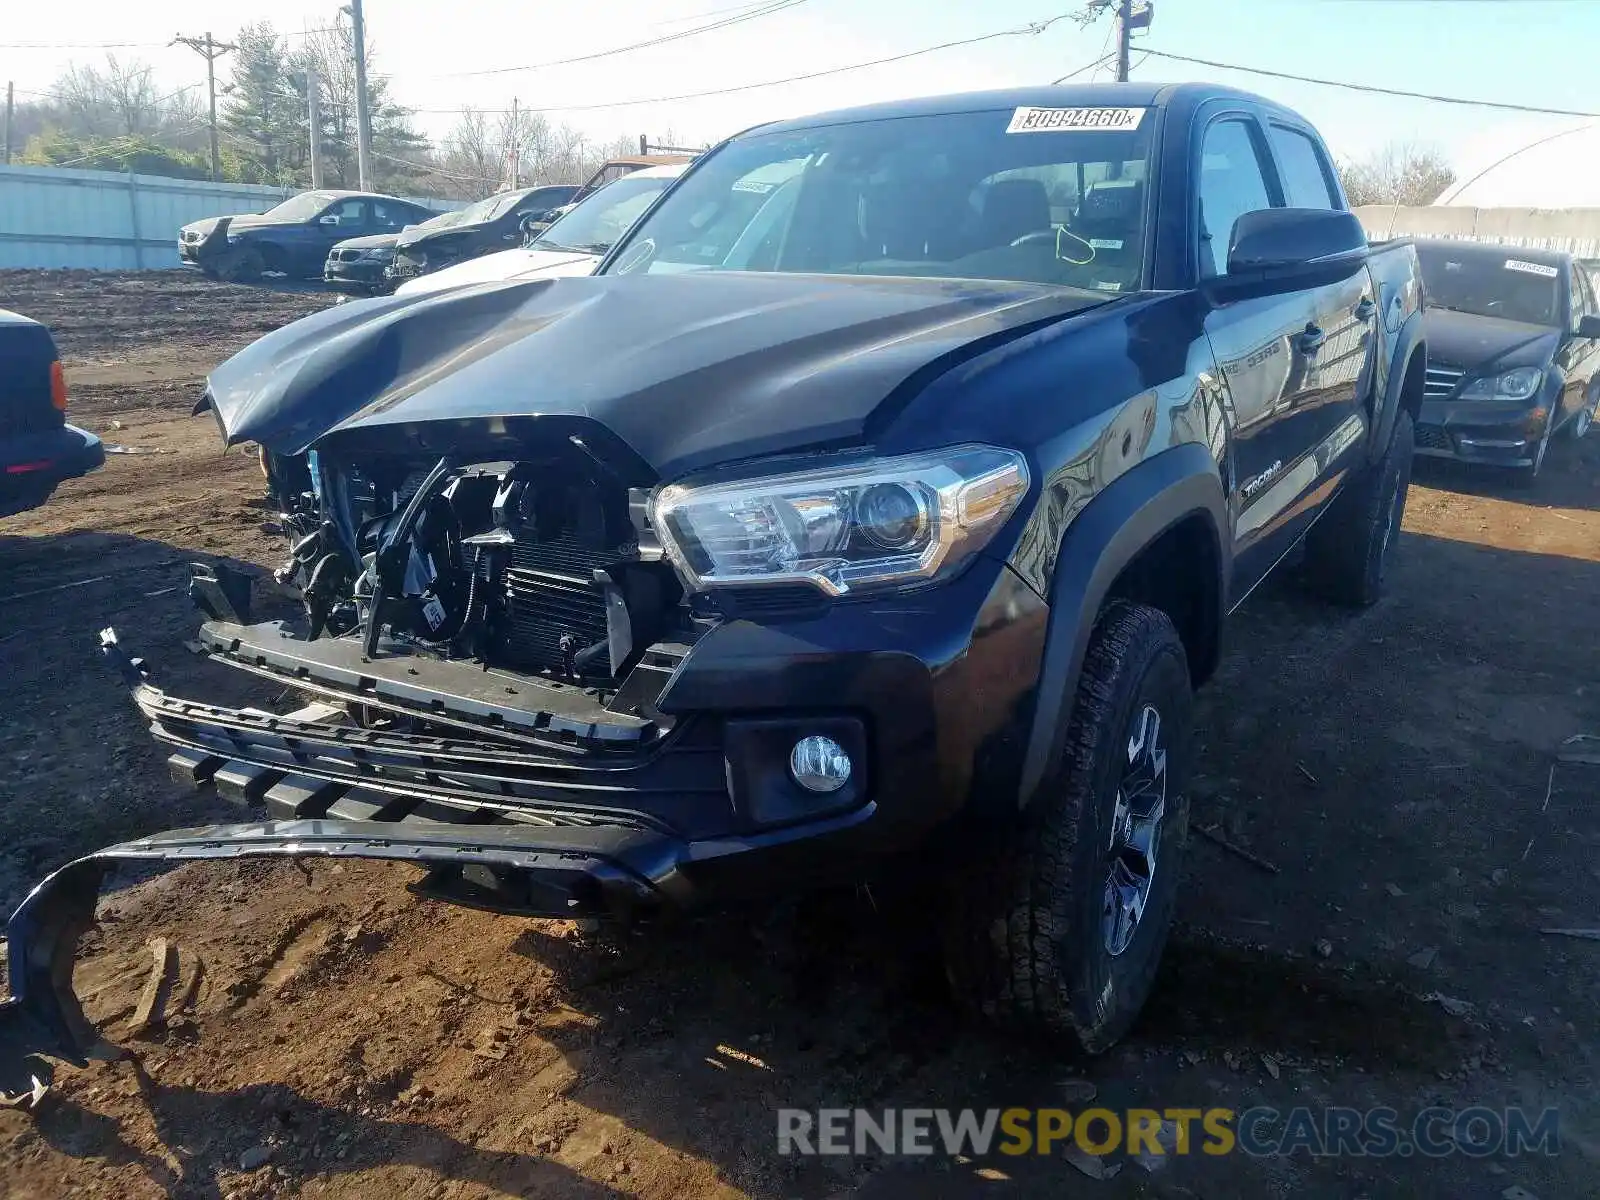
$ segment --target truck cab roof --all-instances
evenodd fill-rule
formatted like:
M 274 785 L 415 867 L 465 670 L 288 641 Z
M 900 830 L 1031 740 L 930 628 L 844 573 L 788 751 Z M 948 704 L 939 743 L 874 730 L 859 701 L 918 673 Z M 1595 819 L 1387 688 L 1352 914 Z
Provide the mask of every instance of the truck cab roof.
M 1106 108 L 1129 107 L 1169 108 L 1184 104 L 1191 107 L 1212 99 L 1233 99 L 1304 120 L 1283 105 L 1254 93 L 1213 84 L 1128 82 L 1038 86 L 965 93 L 884 102 L 755 126 L 763 132 L 779 132 L 861 121 L 1002 110 L 1021 107 Z

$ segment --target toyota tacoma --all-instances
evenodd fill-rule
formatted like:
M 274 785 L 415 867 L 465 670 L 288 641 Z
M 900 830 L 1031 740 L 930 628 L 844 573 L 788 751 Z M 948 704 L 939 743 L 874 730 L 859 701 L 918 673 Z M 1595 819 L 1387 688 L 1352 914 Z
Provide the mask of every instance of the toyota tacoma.
M 513 280 L 324 310 L 263 338 L 209 376 L 208 402 L 226 440 L 306 456 L 317 518 L 284 570 L 305 596 L 301 620 L 255 620 L 247 576 L 197 570 L 198 642 L 215 662 L 305 695 L 306 708 L 276 714 L 172 695 L 113 630 L 102 643 L 179 774 L 265 812 L 265 820 L 156 834 L 68 864 L 31 893 L 9 924 L 12 1011 L 65 1054 L 93 1041 L 70 990 L 71 953 L 113 862 L 329 855 L 405 860 L 428 868 L 424 892 L 512 913 L 617 918 L 858 878 L 887 859 L 938 867 L 950 979 L 962 1000 L 996 1021 L 1103 1050 L 1128 1028 L 1149 991 L 1174 913 L 1188 827 L 1192 692 L 1216 670 L 1222 621 L 1293 550 L 1308 582 L 1335 603 L 1367 606 L 1381 595 L 1405 502 L 1426 363 L 1414 249 L 1370 250 L 1320 139 L 1304 119 L 1266 99 L 1206 85 L 1057 87 L 920 100 L 760 126 L 707 151 L 611 248 L 594 277 Z

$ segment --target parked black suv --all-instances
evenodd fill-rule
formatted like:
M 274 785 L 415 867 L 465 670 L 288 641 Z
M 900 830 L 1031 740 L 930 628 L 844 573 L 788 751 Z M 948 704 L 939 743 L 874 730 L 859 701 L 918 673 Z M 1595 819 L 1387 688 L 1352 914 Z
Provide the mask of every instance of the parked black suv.
M 1587 271 L 1569 254 L 1493 244 L 1421 239 L 1415 241 L 1426 297 L 1425 332 L 1431 351 L 1424 402 L 1416 428 L 1418 453 L 1514 468 L 1528 481 L 1539 475 L 1551 438 L 1562 430 L 1575 439 L 1583 437 L 1592 425 L 1600 398 L 1600 311 Z
M 215 661 L 341 706 L 273 715 L 165 695 L 107 631 L 104 646 L 181 774 L 266 811 L 272 821 L 154 835 L 70 865 L 32 893 L 8 931 L 18 1002 L 71 1042 L 70 937 L 37 935 L 90 919 L 99 875 L 111 860 L 327 854 L 426 862 L 434 894 L 511 911 L 565 916 L 623 914 L 855 878 L 895 855 L 946 883 L 950 971 L 963 998 L 991 1017 L 1103 1050 L 1129 1026 L 1149 990 L 1175 907 L 1187 832 L 1191 691 L 1216 669 L 1221 621 L 1299 543 L 1308 580 L 1332 601 L 1362 606 L 1378 599 L 1404 507 L 1426 362 L 1413 250 L 1370 252 L 1316 132 L 1293 112 L 1248 94 L 1205 86 L 1123 85 L 1033 89 L 906 102 L 756 128 L 708 152 L 631 227 L 591 278 L 531 279 L 325 310 L 264 338 L 211 374 L 208 398 L 227 440 L 307 453 L 320 523 L 296 544 L 288 571 L 307 598 L 303 622 L 255 622 L 245 576 L 202 570 L 191 590 L 207 617 L 198 640 Z

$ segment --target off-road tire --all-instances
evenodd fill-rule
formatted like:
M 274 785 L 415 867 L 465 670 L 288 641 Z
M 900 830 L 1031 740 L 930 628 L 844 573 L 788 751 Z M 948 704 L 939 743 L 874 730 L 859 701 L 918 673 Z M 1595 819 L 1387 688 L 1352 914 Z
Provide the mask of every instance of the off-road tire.
M 1192 692 L 1184 646 L 1167 614 L 1149 607 L 1114 601 L 1096 623 L 1079 678 L 1061 763 L 1016 827 L 973 856 L 953 890 L 945 927 L 946 970 L 957 1000 L 990 1021 L 1018 1032 L 1066 1041 L 1091 1054 L 1108 1049 L 1129 1029 L 1149 994 L 1172 921 L 1188 826 L 1187 774 Z M 1118 792 L 1129 757 L 1130 728 L 1148 705 L 1158 712 L 1166 754 L 1165 814 L 1148 901 L 1125 949 L 1113 956 L 1105 927 L 1108 856 Z
M 1350 481 L 1307 535 L 1304 572 L 1312 591 L 1334 604 L 1357 608 L 1369 607 L 1381 598 L 1392 553 L 1399 534 L 1412 473 L 1414 453 L 1414 428 L 1412 416 L 1403 409 L 1397 416 L 1389 445 L 1383 457 Z

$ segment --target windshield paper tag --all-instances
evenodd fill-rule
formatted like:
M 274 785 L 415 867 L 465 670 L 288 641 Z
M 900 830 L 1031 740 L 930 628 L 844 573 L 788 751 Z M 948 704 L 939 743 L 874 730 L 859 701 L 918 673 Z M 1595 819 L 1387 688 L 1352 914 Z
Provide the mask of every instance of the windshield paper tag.
M 1020 107 L 1015 110 L 1006 132 L 1010 134 L 1034 132 L 1073 131 L 1100 131 L 1123 132 L 1137 130 L 1146 110 L 1142 108 L 1054 108 Z
M 1504 269 L 1522 272 L 1549 278 L 1553 278 L 1559 275 L 1558 268 L 1551 266 L 1512 259 L 1507 259 L 1504 264 Z

